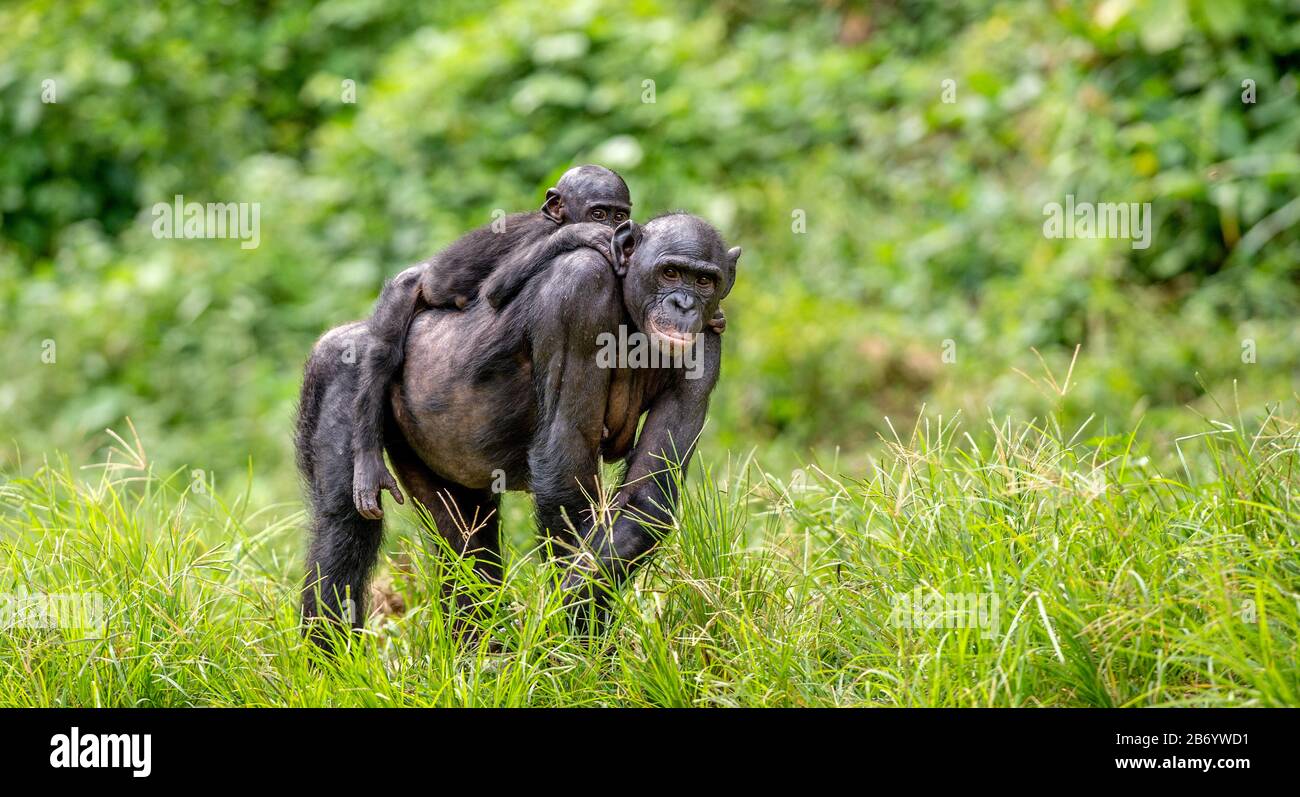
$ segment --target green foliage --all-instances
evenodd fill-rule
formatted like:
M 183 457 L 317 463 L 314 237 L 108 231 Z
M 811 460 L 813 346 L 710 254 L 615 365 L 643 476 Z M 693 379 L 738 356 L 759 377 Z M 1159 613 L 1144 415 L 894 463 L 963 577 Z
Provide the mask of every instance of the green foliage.
M 712 408 L 706 448 L 763 446 L 774 460 L 840 445 L 855 466 L 890 417 L 912 417 L 923 402 L 938 410 L 1042 412 L 1044 401 L 1016 371 L 1037 367 L 1032 346 L 1059 370 L 1082 345 L 1066 415 L 1075 422 L 1094 414 L 1117 428 L 1148 412 L 1171 434 L 1191 422 L 1181 405 L 1206 409 L 1205 392 L 1236 387 L 1247 407 L 1290 395 L 1299 361 L 1300 113 L 1293 54 L 1300 48 L 1300 20 L 1286 1 L 1182 0 L 1086 3 L 904 2 L 869 10 L 841 2 L 705 4 L 680 1 L 418 5 L 387 0 L 203 4 L 169 3 L 135 14 L 116 4 L 27 0 L 0 8 L 0 290 L 3 435 L 29 454 L 57 446 L 87 455 L 103 429 L 131 416 L 162 462 L 235 475 L 254 457 L 267 496 L 293 495 L 288 432 L 302 359 L 321 330 L 366 313 L 381 281 L 502 209 L 532 208 L 552 179 L 573 162 L 600 160 L 628 176 L 641 218 L 676 207 L 706 215 L 747 252 L 731 299 L 725 374 Z M 1133 250 L 1127 241 L 1045 240 L 1042 206 L 1070 194 L 1087 201 L 1151 202 L 1157 230 L 1150 250 Z M 245 251 L 234 241 L 157 240 L 150 234 L 151 206 L 179 194 L 198 202 L 261 202 L 261 246 Z M 1258 346 L 1258 363 L 1241 361 L 1244 339 Z M 1255 81 L 1258 102 L 1242 103 L 1244 79 Z M 58 102 L 41 103 L 44 80 L 53 80 Z M 343 80 L 356 81 L 356 103 L 343 102 Z M 57 362 L 42 362 L 45 340 L 57 345 Z M 946 339 L 955 343 L 956 363 L 941 361 Z M 0 467 L 14 469 L 18 454 L 8 447 Z M 950 78 L 956 102 L 940 99 Z

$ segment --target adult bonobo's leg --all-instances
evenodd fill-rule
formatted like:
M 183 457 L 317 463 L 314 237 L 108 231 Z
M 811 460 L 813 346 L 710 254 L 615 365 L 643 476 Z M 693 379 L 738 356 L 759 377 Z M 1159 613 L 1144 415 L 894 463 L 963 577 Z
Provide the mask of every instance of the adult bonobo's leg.
M 488 582 L 499 583 L 501 579 L 499 496 L 488 489 L 467 488 L 440 477 L 424 464 L 407 443 L 391 420 L 385 431 L 386 447 L 398 478 L 418 503 L 424 507 L 434 522 L 436 530 L 457 554 L 474 557 L 474 570 Z
M 330 331 L 317 343 L 306 366 L 295 439 L 299 468 L 305 483 L 310 521 L 310 539 L 303 595 L 303 613 L 311 639 L 326 648 L 330 640 L 318 623 L 325 620 L 358 628 L 363 625 L 368 575 L 376 560 L 382 533 L 382 521 L 363 518 L 354 507 L 352 492 L 353 403 L 357 385 L 356 353 L 364 347 L 367 333 L 363 324 L 353 324 Z
M 500 497 L 489 489 L 475 489 L 456 484 L 438 476 L 424 464 L 406 442 L 390 418 L 385 434 L 386 448 L 398 479 L 414 500 L 428 512 L 437 532 L 457 555 L 472 557 L 474 571 L 486 582 L 499 585 L 502 574 L 500 543 Z M 474 633 L 474 622 L 486 615 L 475 593 L 455 578 L 444 578 L 440 587 L 448 610 L 454 610 L 454 625 L 457 636 L 464 640 Z
M 598 499 L 599 450 L 611 375 L 609 370 L 597 367 L 598 339 L 602 332 L 614 332 L 624 317 L 619 283 L 604 257 L 592 250 L 579 250 L 561 257 L 538 280 L 531 310 L 535 393 L 539 401 L 536 433 L 529 447 L 529 466 L 539 528 L 546 536 L 551 556 L 577 553 L 577 534 L 587 525 L 582 517 L 591 502 Z

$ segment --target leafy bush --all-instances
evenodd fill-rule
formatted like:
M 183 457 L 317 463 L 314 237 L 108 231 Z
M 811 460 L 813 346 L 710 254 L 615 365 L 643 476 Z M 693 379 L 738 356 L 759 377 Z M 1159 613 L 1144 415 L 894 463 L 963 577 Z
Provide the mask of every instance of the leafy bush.
M 594 2 L 551 8 L 516 0 L 486 10 L 465 2 L 427 8 L 389 0 L 171 5 L 137 15 L 116 4 L 23 0 L 0 11 L 0 214 L 0 354 L 2 431 L 28 452 L 95 448 L 99 430 L 131 416 L 162 462 L 235 473 L 256 459 L 262 490 L 291 495 L 288 431 L 302 359 L 321 330 L 366 313 L 382 279 L 503 209 L 531 208 L 559 172 L 576 161 L 599 160 L 627 175 L 640 216 L 679 207 L 707 216 L 747 250 L 730 300 L 725 374 L 711 412 L 710 442 L 732 448 L 763 445 L 776 460 L 803 449 L 842 446 L 857 461 L 889 416 L 911 418 L 923 402 L 940 411 L 1042 411 L 1041 395 L 1014 371 L 1037 368 L 1032 346 L 1061 374 L 1080 344 L 1067 417 L 1120 425 L 1148 411 L 1172 432 L 1187 421 L 1175 409 L 1236 385 L 1247 407 L 1290 394 L 1299 360 L 1300 120 L 1294 54 L 1300 47 L 1300 20 L 1286 1 L 1182 0 L 1085 3 L 902 2 L 869 12 L 841 2 L 732 4 Z M 158 241 L 149 234 L 150 206 L 180 193 L 190 200 L 262 203 L 262 246 L 244 251 L 233 241 Z M 1045 240 L 1042 207 L 1069 194 L 1091 201 L 1151 202 L 1157 230 L 1150 250 L 1133 250 L 1127 241 Z M 41 103 L 42 81 L 54 80 L 58 103 Z M 1245 79 L 1255 81 L 1257 103 L 1241 102 Z M 1242 362 L 1243 340 L 1257 346 L 1258 363 Z M 343 80 L 356 81 L 356 103 L 343 102 Z M 55 364 L 41 361 L 47 339 L 58 347 Z M 942 102 L 943 81 L 952 79 L 956 102 Z M 949 340 L 957 361 L 941 359 Z

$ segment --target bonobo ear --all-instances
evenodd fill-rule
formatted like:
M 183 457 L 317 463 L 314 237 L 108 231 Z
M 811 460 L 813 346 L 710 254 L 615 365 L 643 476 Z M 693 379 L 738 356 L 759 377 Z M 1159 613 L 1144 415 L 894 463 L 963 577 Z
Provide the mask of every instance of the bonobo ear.
M 742 248 L 738 245 L 728 250 L 726 254 L 727 263 L 726 268 L 728 279 L 724 291 L 719 298 L 724 298 L 729 293 L 731 288 L 735 283 L 737 263 L 742 253 Z
M 622 277 L 626 275 L 629 267 L 631 258 L 635 250 L 640 243 L 642 234 L 640 226 L 632 220 L 628 219 L 620 224 L 613 232 L 613 241 L 614 269 L 617 276 Z
M 550 188 L 547 191 L 545 200 L 540 210 L 543 215 L 558 224 L 564 224 L 563 211 L 563 202 L 559 191 L 555 188 Z

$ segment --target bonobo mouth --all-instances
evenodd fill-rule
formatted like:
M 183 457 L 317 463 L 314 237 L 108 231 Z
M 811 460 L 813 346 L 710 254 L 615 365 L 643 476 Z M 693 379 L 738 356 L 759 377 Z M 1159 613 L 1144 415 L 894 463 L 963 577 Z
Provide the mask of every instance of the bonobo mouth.
M 648 323 L 651 338 L 660 346 L 672 351 L 685 350 L 693 344 L 695 339 L 695 334 L 690 332 L 673 328 L 662 324 L 654 319 L 650 319 Z

